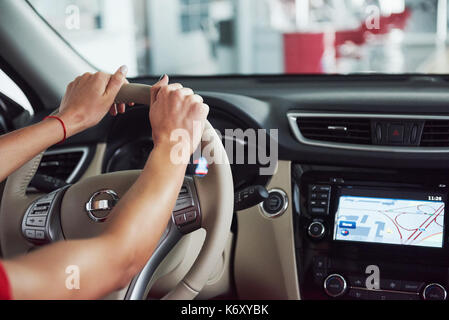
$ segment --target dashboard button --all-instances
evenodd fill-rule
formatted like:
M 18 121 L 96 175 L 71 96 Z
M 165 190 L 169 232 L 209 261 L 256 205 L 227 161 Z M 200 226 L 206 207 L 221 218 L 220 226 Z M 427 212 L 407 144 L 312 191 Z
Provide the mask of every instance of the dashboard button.
M 420 292 L 420 291 L 424 285 L 424 283 L 422 282 L 406 281 L 402 281 L 401 291 L 412 292 Z
M 401 281 L 397 280 L 382 280 L 381 279 L 380 284 L 381 289 L 389 290 L 398 291 L 401 289 Z
M 359 288 L 365 288 L 366 286 L 366 279 L 362 276 L 349 276 L 348 279 L 351 286 Z
M 313 276 L 315 281 L 317 284 L 321 284 L 323 280 L 324 280 L 326 276 L 326 272 L 323 270 L 314 270 L 313 272 Z
M 318 256 L 314 257 L 314 268 L 317 269 L 326 269 L 327 267 L 327 261 L 328 261 L 326 257 L 321 256 Z
M 348 296 L 355 299 L 368 300 L 370 296 L 369 297 L 369 292 L 366 291 L 368 290 L 361 289 L 357 289 L 351 288 L 348 294 Z
M 404 133 L 405 129 L 404 125 L 390 125 L 388 129 L 388 142 L 393 143 L 403 143 L 404 139 Z
M 419 296 L 418 294 L 394 292 L 388 291 L 369 291 L 370 296 L 370 300 L 419 300 Z
M 326 208 L 320 207 L 312 207 L 311 210 L 312 213 L 315 214 L 326 214 L 327 212 L 326 213 Z

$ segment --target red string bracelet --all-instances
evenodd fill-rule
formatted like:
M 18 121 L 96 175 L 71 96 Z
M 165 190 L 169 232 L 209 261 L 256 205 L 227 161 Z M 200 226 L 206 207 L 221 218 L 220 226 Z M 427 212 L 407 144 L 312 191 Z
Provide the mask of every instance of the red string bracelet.
M 64 138 L 58 143 L 60 144 L 66 141 L 67 137 L 67 130 L 65 124 L 63 120 L 56 116 L 48 116 L 43 119 L 43 121 L 44 121 L 48 119 L 54 119 L 58 120 L 61 124 L 63 128 L 64 134 Z

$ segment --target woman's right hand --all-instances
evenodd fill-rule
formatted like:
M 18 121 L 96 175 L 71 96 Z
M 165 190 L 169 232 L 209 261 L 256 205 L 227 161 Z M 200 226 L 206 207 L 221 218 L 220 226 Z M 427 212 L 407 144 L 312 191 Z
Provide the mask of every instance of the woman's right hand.
M 179 141 L 172 141 L 173 134 L 182 130 L 190 139 L 182 139 L 181 143 L 186 144 L 182 147 L 189 150 L 189 157 L 197 148 L 201 140 L 202 133 L 209 111 L 209 106 L 205 104 L 202 97 L 194 93 L 192 89 L 183 87 L 180 83 L 169 84 L 169 78 L 165 74 L 162 79 L 151 88 L 151 97 L 150 120 L 153 132 L 153 138 L 155 147 L 164 146 L 172 147 L 179 144 Z M 200 126 L 200 131 L 198 133 L 198 126 Z

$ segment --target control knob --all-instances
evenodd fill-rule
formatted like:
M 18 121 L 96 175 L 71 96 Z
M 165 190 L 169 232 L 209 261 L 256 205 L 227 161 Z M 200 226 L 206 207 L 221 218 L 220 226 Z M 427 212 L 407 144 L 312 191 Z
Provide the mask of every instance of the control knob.
M 327 277 L 324 282 L 324 288 L 325 292 L 328 296 L 336 298 L 341 296 L 345 294 L 347 290 L 347 283 L 344 277 L 338 274 L 332 274 Z
M 312 238 L 318 240 L 323 238 L 326 230 L 324 224 L 318 221 L 315 221 L 311 223 L 308 228 L 308 235 Z
M 447 294 L 447 293 L 445 289 L 442 285 L 435 283 L 431 283 L 424 288 L 423 295 L 424 300 L 446 300 Z

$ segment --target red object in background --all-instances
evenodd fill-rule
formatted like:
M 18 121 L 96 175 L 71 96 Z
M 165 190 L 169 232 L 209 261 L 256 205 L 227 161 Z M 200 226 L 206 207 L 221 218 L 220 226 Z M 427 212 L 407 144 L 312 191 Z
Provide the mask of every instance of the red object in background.
M 335 44 L 337 47 L 342 45 L 346 42 L 348 41 L 352 42 L 357 45 L 361 45 L 364 44 L 366 40 L 365 35 L 365 29 L 362 27 L 358 27 L 360 28 L 349 30 L 345 30 L 337 31 L 335 37 Z
M 363 45 L 366 41 L 366 33 L 365 29 L 361 26 L 359 28 L 350 30 L 345 30 L 337 31 L 335 34 L 335 51 L 336 57 L 337 59 L 341 57 L 340 48 L 343 45 L 347 42 L 351 42 L 358 46 Z
M 299 73 L 304 74 L 319 74 L 323 73 L 323 67 L 322 62 L 325 50 L 325 37 L 324 33 L 290 33 L 288 34 L 284 34 L 284 38 L 285 72 L 288 74 L 295 74 Z
M 412 12 L 410 8 L 406 8 L 405 11 L 399 14 L 392 14 L 391 16 L 391 20 L 390 22 L 393 28 L 395 28 L 403 30 L 406 28 L 407 23 L 410 18 L 412 14 Z

